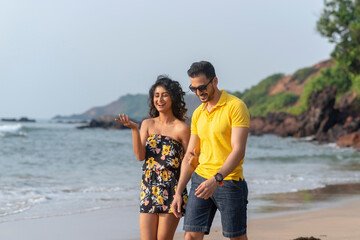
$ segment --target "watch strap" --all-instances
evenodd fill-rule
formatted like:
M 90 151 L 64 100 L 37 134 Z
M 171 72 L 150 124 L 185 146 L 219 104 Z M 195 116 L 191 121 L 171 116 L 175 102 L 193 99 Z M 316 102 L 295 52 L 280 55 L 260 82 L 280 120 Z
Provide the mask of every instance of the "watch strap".
M 214 177 L 215 179 L 219 184 L 221 186 L 223 185 L 223 181 L 222 183 L 223 180 L 223 178 L 222 174 L 218 173 L 216 173 Z

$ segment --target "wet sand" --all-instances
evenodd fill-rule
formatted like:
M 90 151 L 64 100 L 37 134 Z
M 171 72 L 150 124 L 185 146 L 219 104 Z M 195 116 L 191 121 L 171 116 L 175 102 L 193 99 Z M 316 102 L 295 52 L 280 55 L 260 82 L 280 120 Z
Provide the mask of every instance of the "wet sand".
M 342 203 L 338 206 L 325 209 L 298 213 L 272 217 L 250 220 L 248 223 L 248 240 L 292 240 L 301 237 L 308 238 L 312 237 L 323 240 L 360 240 L 360 197 Z M 203 239 L 208 240 L 218 240 L 227 239 L 222 236 L 221 229 L 219 226 L 211 230 L 213 231 Z M 175 240 L 179 240 L 184 239 L 184 233 L 177 233 Z
M 249 240 L 291 240 L 301 237 L 315 237 L 322 240 L 360 240 L 360 183 L 352 184 L 333 185 L 318 189 L 291 193 L 274 194 L 263 196 L 269 204 L 260 209 L 258 213 L 249 213 L 248 230 Z M 58 240 L 62 239 L 73 240 L 85 239 L 90 240 L 113 240 L 140 239 L 138 220 L 138 207 L 115 208 L 71 215 L 0 223 L 0 239 L 13 240 L 33 239 L 42 240 Z M 203 239 L 207 240 L 219 240 L 223 239 L 220 226 L 216 226 L 211 229 L 211 234 Z M 183 222 L 181 220 L 175 240 L 183 239 L 185 233 L 181 231 Z

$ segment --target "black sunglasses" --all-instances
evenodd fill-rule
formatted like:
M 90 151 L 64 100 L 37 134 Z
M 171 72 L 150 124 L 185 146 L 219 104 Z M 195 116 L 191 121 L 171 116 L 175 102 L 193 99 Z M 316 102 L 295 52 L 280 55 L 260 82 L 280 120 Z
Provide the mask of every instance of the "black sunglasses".
M 212 78 L 207 84 L 198 86 L 199 87 L 194 87 L 190 85 L 189 88 L 192 92 L 196 93 L 198 89 L 201 93 L 202 92 L 206 90 L 208 85 L 212 82 L 214 78 Z

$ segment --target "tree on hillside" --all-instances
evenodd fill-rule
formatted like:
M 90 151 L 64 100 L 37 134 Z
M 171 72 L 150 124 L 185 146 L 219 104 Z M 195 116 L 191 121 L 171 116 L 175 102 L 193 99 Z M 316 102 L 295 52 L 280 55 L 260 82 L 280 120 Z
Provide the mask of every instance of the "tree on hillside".
M 328 38 L 331 43 L 335 43 L 335 48 L 332 53 L 332 55 L 340 67 L 344 70 L 356 75 L 360 74 L 360 0 L 324 0 L 325 7 L 317 24 L 317 29 L 321 35 Z

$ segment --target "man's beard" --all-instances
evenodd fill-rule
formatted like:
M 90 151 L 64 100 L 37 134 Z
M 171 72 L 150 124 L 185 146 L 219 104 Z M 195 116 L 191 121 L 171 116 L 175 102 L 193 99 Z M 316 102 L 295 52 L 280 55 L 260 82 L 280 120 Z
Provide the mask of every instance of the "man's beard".
M 202 103 L 205 103 L 212 100 L 214 97 L 214 91 L 210 91 L 212 92 L 201 94 L 202 95 L 198 95 L 199 99 Z

